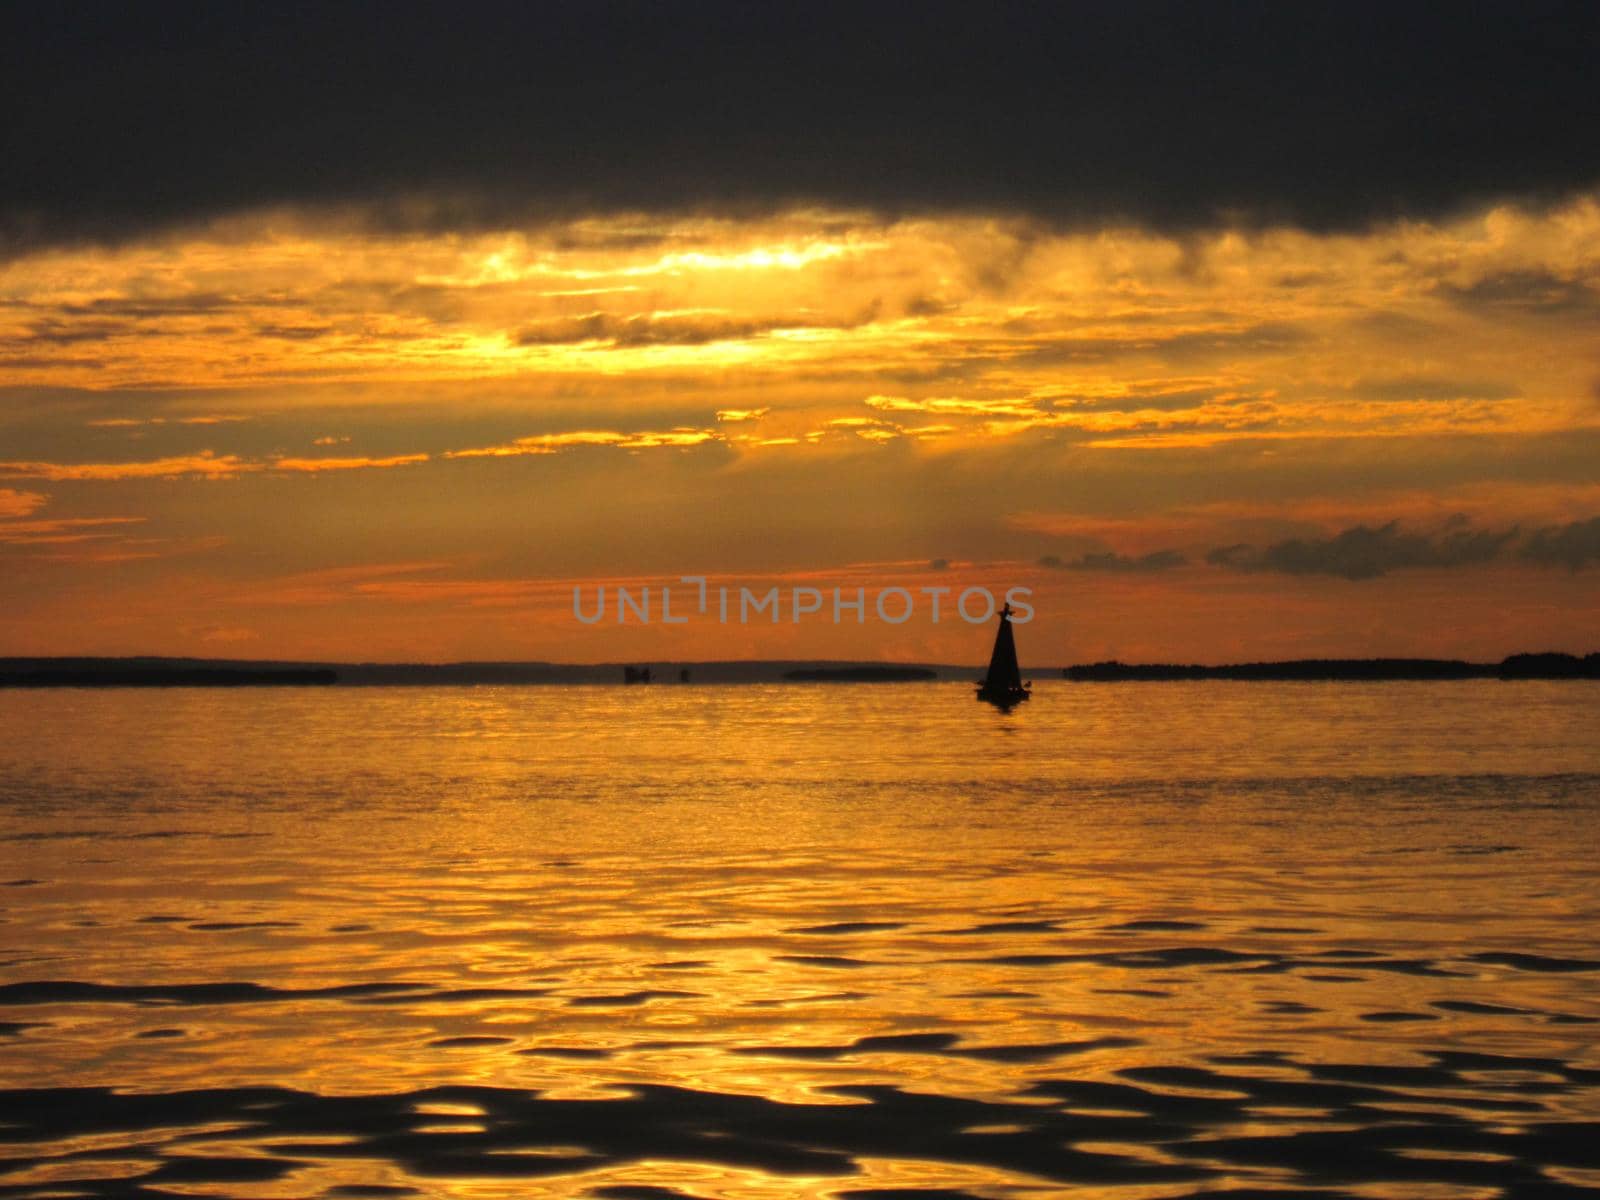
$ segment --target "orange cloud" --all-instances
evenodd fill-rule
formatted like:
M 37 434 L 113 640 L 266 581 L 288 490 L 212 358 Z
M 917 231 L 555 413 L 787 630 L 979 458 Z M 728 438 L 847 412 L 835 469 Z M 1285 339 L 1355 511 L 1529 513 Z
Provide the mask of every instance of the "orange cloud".
M 0 488 L 0 518 L 7 518 L 25 516 L 47 503 L 48 497 L 42 493 L 22 491 L 8 488 Z
M 1042 414 L 1032 401 L 964 399 L 959 397 L 937 397 L 918 399 L 897 396 L 871 395 L 864 401 L 869 407 L 892 412 L 915 412 L 945 415 L 971 415 L 988 417 L 1007 416 L 1037 418 Z
M 535 435 L 516 439 L 509 444 L 445 452 L 445 457 L 453 459 L 553 454 L 576 447 L 613 447 L 625 449 L 672 447 L 689 447 L 723 439 L 717 430 L 682 427 L 667 431 L 626 433 L 598 430 L 587 430 Z
M 307 473 L 328 471 L 394 467 L 418 464 L 430 460 L 430 455 L 422 453 L 377 458 L 369 457 L 275 458 L 269 465 L 274 470 Z
M 191 477 L 223 479 L 270 470 L 300 473 L 405 466 L 428 461 L 431 456 L 425 453 L 379 457 L 278 458 L 266 461 L 246 459 L 234 454 L 218 455 L 207 450 L 195 455 L 177 456 L 153 460 L 115 463 L 0 462 L 0 478 L 40 478 L 54 481 L 77 480 L 118 480 Z
M 125 418 L 107 418 L 88 420 L 85 425 L 94 428 L 135 428 L 143 426 L 158 426 L 168 424 L 186 426 L 206 426 L 250 421 L 251 417 L 244 415 L 195 415 L 197 416 Z
M 200 454 L 169 457 L 155 460 L 113 463 L 0 462 L 0 478 L 40 478 L 54 481 L 73 480 L 118 480 L 201 476 L 209 478 L 224 478 L 260 468 L 236 455 L 218 455 L 203 450 Z

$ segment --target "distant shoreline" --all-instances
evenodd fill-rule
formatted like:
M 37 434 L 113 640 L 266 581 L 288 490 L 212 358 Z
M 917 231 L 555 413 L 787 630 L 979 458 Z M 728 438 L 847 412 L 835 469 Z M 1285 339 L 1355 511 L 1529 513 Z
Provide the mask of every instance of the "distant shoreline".
M 1299 660 L 1210 666 L 1175 664 L 1126 664 L 1114 661 L 1061 668 L 1061 677 L 1076 682 L 1130 682 L 1198 680 L 1272 681 L 1414 681 L 1470 679 L 1600 679 L 1600 652 L 1581 657 L 1560 652 L 1514 654 L 1496 663 L 1475 663 L 1459 660 L 1381 658 L 1370 659 Z
M 0 658 L 0 688 L 513 685 L 624 684 L 626 673 L 648 665 L 653 688 L 703 684 L 847 682 L 973 682 L 983 675 L 980 667 L 940 664 L 797 660 L 567 664 L 537 662 L 413 664 L 290 662 L 143 657 L 12 658 Z M 1513 655 L 1494 664 L 1435 659 L 1319 659 L 1215 665 L 1098 663 L 1024 670 L 1025 678 L 1091 683 L 1184 681 L 1191 680 L 1352 682 L 1478 679 L 1600 679 L 1600 652 L 1581 656 L 1551 652 Z
M 328 668 L 193 666 L 185 665 L 157 666 L 123 663 L 112 660 L 102 665 L 77 665 L 58 667 L 11 669 L 0 666 L 0 687 L 27 688 L 71 687 L 250 687 L 273 686 L 331 686 L 339 682 L 337 670 Z
M 938 677 L 937 671 L 929 668 L 900 666 L 884 664 L 841 667 L 822 667 L 798 669 L 785 672 L 784 679 L 789 682 L 922 682 L 935 681 Z

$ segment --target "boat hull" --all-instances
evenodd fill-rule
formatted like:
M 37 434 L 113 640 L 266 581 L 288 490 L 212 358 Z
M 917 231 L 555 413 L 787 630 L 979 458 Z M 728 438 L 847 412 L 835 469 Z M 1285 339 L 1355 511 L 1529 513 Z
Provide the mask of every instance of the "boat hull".
M 1009 708 L 1030 698 L 1031 692 L 1026 688 L 993 688 L 985 686 L 977 689 L 976 698 L 983 702 L 989 703 L 1001 708 Z

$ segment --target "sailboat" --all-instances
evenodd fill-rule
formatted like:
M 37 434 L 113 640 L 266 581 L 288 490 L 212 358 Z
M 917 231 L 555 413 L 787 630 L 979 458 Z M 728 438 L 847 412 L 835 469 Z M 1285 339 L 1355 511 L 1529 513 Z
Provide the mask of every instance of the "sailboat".
M 979 684 L 976 694 L 978 699 L 995 705 L 1003 709 L 1008 709 L 1030 697 L 1030 687 L 1022 682 L 1016 651 L 1011 619 L 1011 607 L 1006 603 L 999 614 L 1000 622 L 986 676 Z

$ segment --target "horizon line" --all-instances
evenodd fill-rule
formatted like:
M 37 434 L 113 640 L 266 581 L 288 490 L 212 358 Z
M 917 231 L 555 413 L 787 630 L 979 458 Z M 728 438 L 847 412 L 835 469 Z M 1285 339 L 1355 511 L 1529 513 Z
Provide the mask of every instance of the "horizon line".
M 953 670 L 982 670 L 985 664 L 920 660 L 841 658 L 630 658 L 580 662 L 542 659 L 371 659 L 259 658 L 181 654 L 0 654 L 0 663 L 51 663 L 168 662 L 233 664 L 268 667 L 430 668 L 509 667 L 564 669 L 594 669 L 636 666 L 666 667 L 865 666 L 941 668 Z M 1105 666 L 1135 667 L 1172 666 L 1213 668 L 1312 663 L 1366 663 L 1383 662 L 1446 663 L 1493 667 L 1516 658 L 1557 655 L 1579 659 L 1600 655 L 1600 649 L 1585 651 L 1546 648 L 1538 651 L 1521 650 L 1495 658 L 1469 658 L 1400 654 L 1368 655 L 1316 655 L 1287 658 L 1243 658 L 1213 662 L 1178 659 L 1128 661 L 1113 657 L 1034 666 L 1035 672 Z

